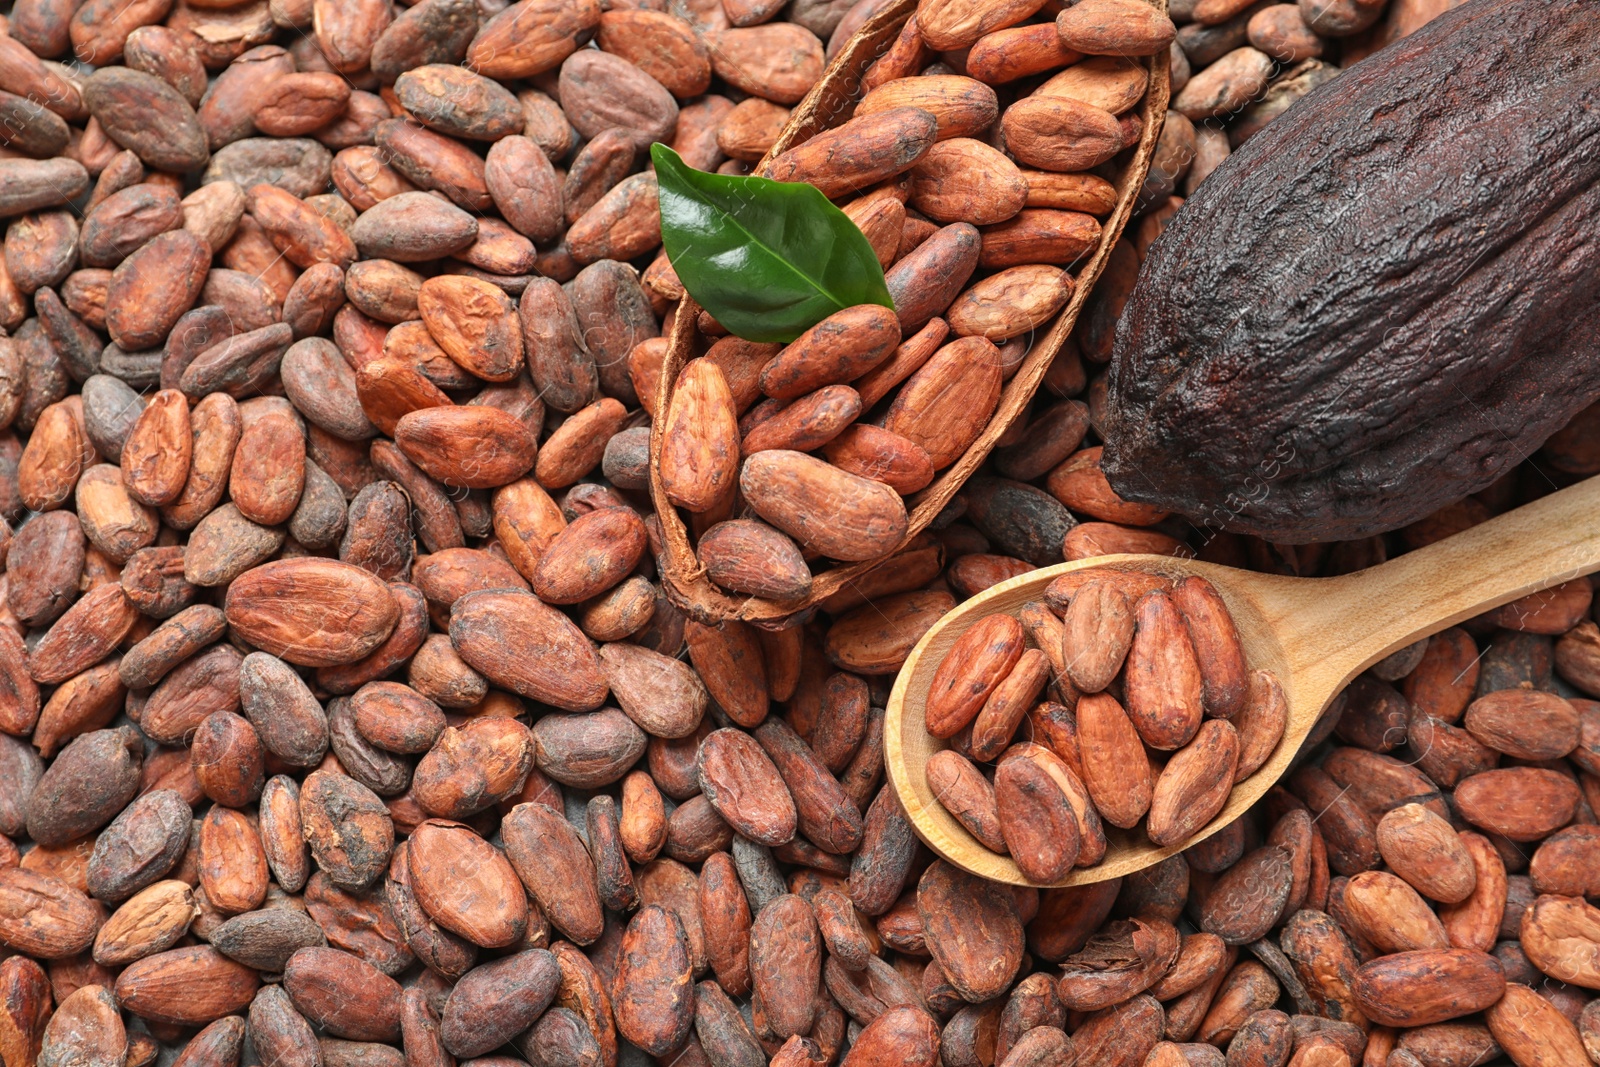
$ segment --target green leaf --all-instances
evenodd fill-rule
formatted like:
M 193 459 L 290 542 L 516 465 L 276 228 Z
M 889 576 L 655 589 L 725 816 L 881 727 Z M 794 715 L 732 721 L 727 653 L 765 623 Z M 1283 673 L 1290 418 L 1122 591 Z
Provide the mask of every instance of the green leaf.
M 824 318 L 847 307 L 868 303 L 894 307 L 875 253 L 858 227 L 814 186 L 762 178 L 713 174 L 690 169 L 671 148 L 656 142 L 651 149 L 660 191 L 661 228 L 667 256 L 688 293 L 734 335 L 759 342 L 788 342 Z

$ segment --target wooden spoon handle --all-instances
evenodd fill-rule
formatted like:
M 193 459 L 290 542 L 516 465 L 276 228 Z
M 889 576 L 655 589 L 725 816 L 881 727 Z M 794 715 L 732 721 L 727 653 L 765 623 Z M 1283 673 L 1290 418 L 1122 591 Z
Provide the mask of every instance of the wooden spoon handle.
M 1325 581 L 1303 583 L 1295 613 L 1304 632 L 1320 636 L 1321 670 L 1349 677 L 1396 650 L 1482 612 L 1534 592 L 1600 569 L 1600 479 L 1599 475 L 1369 570 Z

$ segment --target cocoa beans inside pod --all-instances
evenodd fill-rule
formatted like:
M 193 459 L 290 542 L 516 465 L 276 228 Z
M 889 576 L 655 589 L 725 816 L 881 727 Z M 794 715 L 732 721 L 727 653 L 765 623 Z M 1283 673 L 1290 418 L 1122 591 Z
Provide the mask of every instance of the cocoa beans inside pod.
M 657 424 L 651 440 L 651 491 L 661 525 L 662 580 L 667 595 L 700 621 L 780 622 L 843 591 L 930 526 L 1023 412 L 1078 318 L 1129 217 L 1155 148 L 1170 82 L 1166 47 L 1143 51 L 1150 59 L 1126 61 L 1142 69 L 1144 86 L 1131 106 L 1131 141 L 1111 113 L 1062 97 L 1050 97 L 1104 116 L 1107 153 L 1069 167 L 1083 170 L 1129 146 L 1134 149 L 1116 167 L 1116 201 L 1070 272 L 1030 275 L 974 287 L 993 267 L 979 268 L 976 226 L 1003 223 L 1031 202 L 1030 182 L 982 139 L 1003 120 L 995 93 L 981 81 L 931 70 L 932 78 L 912 79 L 927 48 L 909 21 L 918 5 L 899 0 L 878 7 L 837 51 L 821 82 L 794 109 L 754 172 L 788 180 L 812 181 L 831 196 L 865 195 L 846 211 L 870 228 L 881 214 L 864 206 L 878 196 L 914 204 L 937 220 L 965 227 L 946 254 L 907 259 L 917 240 L 882 241 L 892 292 L 937 293 L 936 306 L 910 325 L 916 329 L 947 310 L 966 332 L 1003 339 L 1033 330 L 1032 342 L 1019 345 L 1015 364 L 989 348 L 994 381 L 967 381 L 947 395 L 986 394 L 928 420 L 915 434 L 888 425 L 940 471 L 931 483 L 899 468 L 913 460 L 868 457 L 831 449 L 824 454 L 853 474 L 877 478 L 890 493 L 909 492 L 904 522 L 871 537 L 852 535 L 849 521 L 824 529 L 849 509 L 767 490 L 768 478 L 751 478 L 750 463 L 773 464 L 768 452 L 742 458 L 745 503 L 816 559 L 808 586 L 753 580 L 727 569 L 720 545 L 715 560 L 700 558 L 696 542 L 718 518 L 737 519 L 728 490 L 711 491 L 731 448 L 724 431 L 716 442 L 698 437 L 691 423 Z M 699 387 L 690 357 L 706 348 L 700 332 L 712 324 L 691 297 L 680 301 L 665 353 L 649 374 L 653 411 L 669 413 L 686 386 Z M 781 355 L 760 376 L 769 396 L 790 398 L 861 373 L 815 378 L 823 363 L 796 359 L 792 374 Z M 959 4 L 944 4 L 936 18 L 965 45 L 1028 16 L 1026 9 L 966 18 Z M 867 369 L 904 363 L 876 397 L 903 383 L 934 352 L 920 333 L 887 357 L 874 355 Z M 935 162 L 927 147 L 894 133 L 912 116 L 933 116 L 939 140 Z M 861 108 L 844 136 L 833 136 L 865 73 L 873 102 Z M 782 402 L 774 398 L 741 418 L 741 435 L 779 413 Z M 937 407 L 941 387 L 930 381 L 907 411 Z M 1054 49 L 1040 71 L 1069 65 L 1080 53 Z M 856 357 L 855 347 L 836 344 L 835 368 Z M 994 301 L 1034 310 L 989 314 Z M 1034 140 L 1069 136 L 1051 126 Z M 1041 202 L 1038 207 L 1078 206 L 1078 200 Z M 1016 172 L 1006 178 L 985 152 Z

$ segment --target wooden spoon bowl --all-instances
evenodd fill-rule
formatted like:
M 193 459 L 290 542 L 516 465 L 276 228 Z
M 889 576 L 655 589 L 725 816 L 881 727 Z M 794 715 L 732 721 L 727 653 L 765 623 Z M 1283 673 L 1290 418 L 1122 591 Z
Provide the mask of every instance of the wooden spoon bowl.
M 1391 561 L 1354 574 L 1330 578 L 1296 578 L 1245 571 L 1190 559 L 1143 555 L 1112 555 L 1047 567 L 1004 581 L 971 598 L 938 621 L 920 640 L 902 666 L 889 700 L 883 729 L 886 771 L 918 836 L 937 854 L 963 869 L 1002 883 L 1029 885 L 1010 857 L 989 851 L 938 803 L 925 777 L 925 762 L 947 743 L 926 732 L 923 707 L 934 675 L 952 644 L 979 619 L 998 613 L 1015 614 L 1026 603 L 1043 599 L 1046 587 L 1061 575 L 1086 568 L 1109 567 L 1180 577 L 1197 574 L 1209 580 L 1223 597 L 1237 625 L 1249 667 L 1273 670 L 1284 687 L 1289 716 L 1282 741 L 1263 767 L 1236 784 L 1223 810 L 1190 840 L 1163 848 L 1146 839 L 1141 828 L 1126 832 L 1106 824 L 1107 853 L 1099 865 L 1076 869 L 1054 886 L 1082 885 L 1134 873 L 1201 841 L 1238 818 L 1286 773 L 1323 712 L 1355 675 L 1402 647 L 1514 599 L 1600 569 L 1600 477 L 1596 477 Z

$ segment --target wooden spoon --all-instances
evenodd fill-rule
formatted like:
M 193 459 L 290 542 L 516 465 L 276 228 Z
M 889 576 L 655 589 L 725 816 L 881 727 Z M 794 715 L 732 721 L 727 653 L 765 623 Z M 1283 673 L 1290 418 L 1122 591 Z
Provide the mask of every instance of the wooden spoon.
M 1600 477 L 1595 477 L 1440 541 L 1361 572 L 1333 578 L 1296 578 L 1245 571 L 1194 560 L 1148 555 L 1112 555 L 1046 567 L 1005 581 L 974 596 L 938 621 L 919 641 L 899 672 L 886 709 L 884 751 L 887 773 L 917 834 L 934 852 L 955 865 L 992 880 L 1027 885 L 1012 859 L 992 852 L 970 835 L 936 800 L 923 772 L 927 758 L 947 744 L 926 732 L 924 702 L 936 670 L 955 640 L 986 615 L 1016 612 L 1029 601 L 1041 600 L 1050 581 L 1075 570 L 1105 566 L 1172 576 L 1200 575 L 1211 581 L 1227 603 L 1239 631 L 1249 667 L 1273 670 L 1283 685 L 1289 706 L 1286 733 L 1273 755 L 1258 771 L 1236 784 L 1222 812 L 1187 842 L 1163 848 L 1148 842 L 1141 827 L 1125 832 L 1107 824 L 1108 850 L 1100 865 L 1074 870 L 1056 886 L 1085 884 L 1134 873 L 1210 836 L 1240 816 L 1284 775 L 1322 712 L 1356 675 L 1398 649 L 1501 604 L 1600 569 Z

